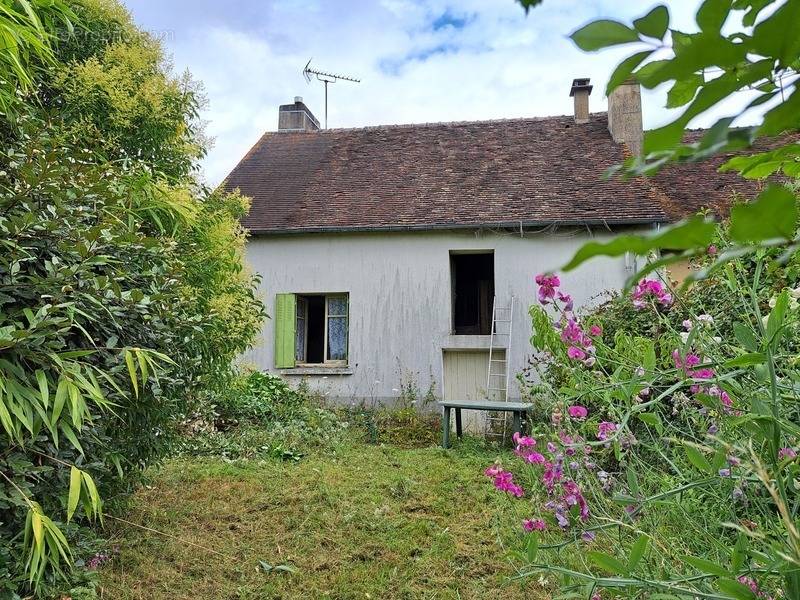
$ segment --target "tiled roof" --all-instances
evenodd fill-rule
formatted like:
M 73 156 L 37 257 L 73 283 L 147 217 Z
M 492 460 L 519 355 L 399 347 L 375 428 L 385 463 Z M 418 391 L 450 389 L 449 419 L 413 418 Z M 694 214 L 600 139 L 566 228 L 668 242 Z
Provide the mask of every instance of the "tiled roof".
M 614 143 L 608 132 L 605 113 L 596 113 L 587 124 L 576 124 L 571 116 L 342 129 L 308 132 L 267 132 L 234 169 L 222 185 L 227 189 L 238 189 L 253 200 L 250 213 L 242 222 L 252 233 L 302 232 L 306 231 L 420 229 L 561 224 L 631 224 L 669 221 L 707 206 L 725 211 L 732 189 L 742 180 L 732 174 L 716 174 L 714 165 L 705 163 L 671 168 L 654 180 L 603 180 L 603 171 L 625 159 L 626 146 Z

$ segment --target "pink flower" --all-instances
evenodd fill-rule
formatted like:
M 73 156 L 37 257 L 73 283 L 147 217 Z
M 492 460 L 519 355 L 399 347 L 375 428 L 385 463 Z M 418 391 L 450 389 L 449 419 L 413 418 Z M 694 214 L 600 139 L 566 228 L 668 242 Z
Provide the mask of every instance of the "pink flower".
M 737 578 L 740 584 L 747 586 L 756 597 L 766 600 L 772 600 L 771 596 L 760 590 L 758 583 L 752 578 L 745 576 L 741 576 Z
M 568 408 L 568 413 L 572 418 L 579 419 L 585 419 L 589 413 L 585 407 L 578 405 L 573 405 Z
M 573 300 L 571 296 L 560 291 L 557 294 L 557 299 L 564 304 L 564 310 L 568 312 L 572 311 L 574 307 Z
M 699 355 L 692 353 L 687 353 L 683 359 L 679 350 L 675 349 L 672 354 L 672 357 L 676 368 L 684 370 L 688 375 L 690 369 L 699 365 L 701 361 Z
M 551 274 L 540 274 L 535 277 L 535 282 L 539 285 L 538 294 L 538 299 L 541 304 L 547 304 L 553 301 L 556 296 L 556 289 L 560 284 L 560 280 L 557 275 Z
M 597 337 L 601 335 L 603 331 L 601 326 L 594 324 L 596 325 L 591 325 L 591 326 L 589 330 L 589 334 L 594 337 Z
M 489 477 L 494 477 L 498 475 L 504 471 L 501 465 L 496 463 L 488 467 L 484 472 L 484 474 Z
M 779 450 L 778 455 L 779 459 L 786 459 L 784 458 L 794 459 L 798 456 L 795 450 L 789 447 L 784 447 Z
M 524 492 L 522 488 L 514 483 L 513 478 L 513 474 L 502 469 L 501 465 L 495 464 L 485 470 L 484 474 L 493 479 L 493 483 L 496 489 L 510 494 L 516 497 L 520 497 L 523 496 Z
M 527 532 L 538 531 L 542 531 L 546 529 L 546 523 L 541 519 L 525 519 L 522 523 L 523 529 Z
M 574 360 L 584 360 L 587 356 L 585 352 L 579 348 L 575 346 L 569 346 L 567 353 L 570 358 Z
M 544 456 L 540 453 L 536 452 L 530 452 L 525 456 L 525 460 L 530 464 L 545 465 L 547 461 Z
M 573 318 L 569 318 L 563 326 L 561 333 L 561 340 L 565 343 L 570 343 L 574 345 L 584 345 L 584 334 L 578 323 Z
M 648 301 L 652 300 L 665 307 L 672 304 L 673 298 L 659 281 L 655 280 L 644 279 L 638 283 L 632 294 L 632 302 L 634 306 L 639 309 L 644 308 L 648 306 Z
M 536 445 L 536 440 L 528 436 L 521 436 L 518 432 L 514 432 L 512 438 L 514 442 L 517 447 L 532 447 Z
M 604 421 L 598 424 L 598 431 L 597 438 L 602 441 L 608 440 L 608 437 L 617 431 L 617 425 L 612 422 L 606 422 Z
M 713 369 L 709 368 L 704 368 L 695 370 L 690 373 L 693 378 L 700 379 L 711 379 L 714 377 L 714 373 Z
M 707 254 L 711 256 L 713 256 L 717 254 L 717 247 L 713 244 L 712 244 L 708 246 L 707 250 Z

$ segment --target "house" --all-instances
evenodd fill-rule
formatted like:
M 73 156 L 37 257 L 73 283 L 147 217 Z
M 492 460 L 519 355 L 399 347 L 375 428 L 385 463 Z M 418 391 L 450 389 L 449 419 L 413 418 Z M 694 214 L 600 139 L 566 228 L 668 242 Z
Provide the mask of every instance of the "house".
M 465 399 L 506 394 L 487 385 L 490 349 L 501 370 L 510 374 L 506 395 L 513 399 L 521 394 L 513 378 L 530 360 L 528 305 L 536 298 L 534 275 L 561 266 L 589 239 L 606 239 L 621 231 L 648 231 L 705 207 L 724 212 L 734 191 L 752 192 L 736 175 L 715 172 L 721 160 L 669 170 L 654 179 L 603 179 L 604 171 L 642 148 L 641 96 L 638 84 L 627 82 L 610 95 L 608 113 L 589 113 L 590 80 L 576 78 L 570 91 L 575 112 L 568 116 L 320 130 L 318 121 L 300 98 L 279 108 L 279 130 L 265 133 L 223 182 L 227 189 L 238 188 L 253 201 L 243 225 L 250 231 L 246 260 L 263 278 L 263 292 L 272 317 L 265 323 L 262 342 L 247 357 L 248 362 L 291 379 L 308 378 L 310 385 L 338 402 L 389 402 L 399 398 L 402 381 L 439 397 Z M 561 278 L 579 305 L 590 303 L 604 290 L 619 289 L 635 267 L 636 257 L 596 260 Z M 490 336 L 493 308 L 509 309 L 514 298 L 510 336 Z

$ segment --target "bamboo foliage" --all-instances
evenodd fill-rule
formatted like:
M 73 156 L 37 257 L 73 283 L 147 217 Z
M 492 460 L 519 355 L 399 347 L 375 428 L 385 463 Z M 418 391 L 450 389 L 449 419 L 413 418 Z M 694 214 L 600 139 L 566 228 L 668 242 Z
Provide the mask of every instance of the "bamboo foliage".
M 257 279 L 243 268 L 244 233 L 239 225 L 248 203 L 242 196 L 211 191 L 193 179 L 197 160 L 204 152 L 194 85 L 188 77 L 173 77 L 157 40 L 136 29 L 125 10 L 113 0 L 0 0 L 0 111 L 13 112 L 0 130 L 0 481 L 0 597 L 30 594 L 31 588 L 68 585 L 71 557 L 67 543 L 82 535 L 80 528 L 64 525 L 86 519 L 102 521 L 102 498 L 110 490 L 129 489 L 143 467 L 170 451 L 176 441 L 178 420 L 209 390 L 226 384 L 232 361 L 256 338 L 264 312 L 256 293 Z M 28 32 L 10 32 L 28 24 Z
M 4 1 L 0 3 L 0 110 L 7 112 L 14 102 L 17 91 L 28 91 L 34 87 L 34 74 L 31 64 L 34 58 L 45 64 L 52 64 L 54 60 L 52 48 L 54 23 L 59 22 L 71 30 L 73 13 L 65 2 L 58 0 L 17 0 L 13 2 Z

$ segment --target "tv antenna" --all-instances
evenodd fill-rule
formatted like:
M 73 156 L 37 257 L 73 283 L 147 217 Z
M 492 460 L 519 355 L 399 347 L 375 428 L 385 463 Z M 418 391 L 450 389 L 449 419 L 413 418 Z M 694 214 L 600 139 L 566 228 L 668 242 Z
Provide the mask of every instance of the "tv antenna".
M 308 83 L 312 81 L 312 76 L 315 76 L 317 80 L 323 82 L 325 90 L 325 129 L 328 129 L 328 120 L 327 116 L 328 112 L 328 84 L 338 81 L 347 81 L 359 83 L 360 79 L 342 75 L 324 72 L 310 68 L 311 60 L 309 60 L 303 71 L 303 75 Z

